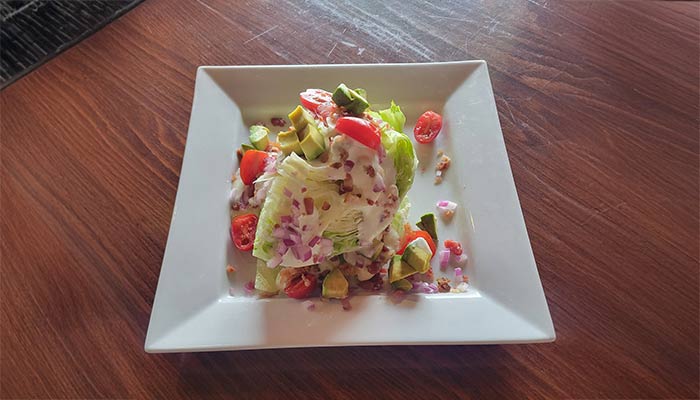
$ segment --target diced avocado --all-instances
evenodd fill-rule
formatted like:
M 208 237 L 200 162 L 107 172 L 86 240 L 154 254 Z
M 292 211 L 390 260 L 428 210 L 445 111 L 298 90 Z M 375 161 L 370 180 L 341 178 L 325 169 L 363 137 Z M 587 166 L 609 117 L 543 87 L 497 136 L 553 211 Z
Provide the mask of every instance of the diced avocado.
M 301 148 L 296 129 L 292 126 L 288 131 L 280 132 L 277 136 L 277 140 L 280 144 L 280 148 L 285 155 L 289 155 L 290 153 L 294 152 L 300 155 L 303 153 Z
M 258 150 L 265 150 L 269 143 L 269 128 L 259 125 L 252 125 L 250 128 L 250 133 L 249 138 L 252 145 Z
M 253 146 L 249 144 L 245 143 L 244 142 L 241 146 L 242 153 L 244 154 L 246 151 L 250 150 L 254 150 L 257 149 Z
M 411 290 L 413 286 L 411 282 L 410 282 L 406 279 L 402 279 L 392 283 L 391 286 L 395 289 L 401 290 L 403 291 L 407 291 Z
M 346 106 L 346 109 L 352 113 L 358 115 L 365 111 L 369 106 L 368 101 L 362 96 L 356 93 L 355 94 L 355 98 L 350 104 Z
M 347 280 L 344 276 L 340 269 L 336 268 L 327 275 L 324 279 L 322 286 L 322 296 L 326 298 L 331 298 L 342 299 L 347 297 L 349 285 Z
M 436 241 L 438 240 L 437 231 L 437 220 L 436 216 L 432 213 L 427 213 L 422 216 L 420 221 L 416 225 L 422 230 L 426 231 L 430 235 L 432 239 Z
M 428 244 L 424 238 L 417 238 L 407 245 L 402 256 L 402 260 L 407 263 L 418 272 L 423 273 L 427 272 L 430 268 L 430 260 L 432 257 L 432 253 Z
M 307 160 L 312 160 L 316 158 L 325 151 L 325 143 L 322 135 L 313 124 L 308 124 L 302 133 L 302 134 L 298 136 L 303 138 L 300 143 L 301 148 Z
M 301 106 L 297 106 L 292 112 L 288 114 L 289 118 L 297 132 L 302 132 L 305 127 L 309 124 L 315 124 L 315 121 L 312 115 L 305 109 Z M 299 140 L 303 139 L 301 136 Z
M 341 83 L 335 90 L 332 96 L 332 100 L 339 106 L 345 106 L 349 104 L 353 101 L 354 97 L 351 90 L 345 84 Z
M 278 288 L 276 282 L 277 277 L 282 267 L 283 266 L 278 266 L 274 268 L 269 268 L 264 261 L 258 260 L 256 271 L 255 284 L 255 289 L 269 294 L 273 294 L 278 292 Z
M 402 260 L 402 256 L 397 255 L 393 257 L 388 271 L 390 283 L 394 284 L 393 283 L 412 275 L 417 272 L 413 267 L 406 262 Z
M 333 93 L 332 98 L 337 105 L 342 106 L 352 113 L 358 115 L 370 106 L 366 98 L 366 91 L 360 88 L 355 90 L 349 89 L 346 85 L 341 83 Z

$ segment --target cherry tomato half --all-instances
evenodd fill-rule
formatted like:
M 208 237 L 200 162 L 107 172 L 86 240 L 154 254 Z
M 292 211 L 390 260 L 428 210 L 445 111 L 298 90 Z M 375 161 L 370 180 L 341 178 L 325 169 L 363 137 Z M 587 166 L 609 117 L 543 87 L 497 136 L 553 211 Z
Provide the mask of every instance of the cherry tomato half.
M 426 240 L 431 250 L 433 257 L 436 253 L 437 248 L 433 240 L 427 232 L 422 230 L 416 230 L 414 231 L 409 231 L 400 242 L 400 247 L 396 254 L 402 254 L 409 243 L 418 238 L 422 238 Z
M 251 185 L 264 171 L 269 155 L 267 152 L 256 150 L 247 150 L 242 157 L 240 164 L 240 175 L 242 180 L 245 185 Z
M 462 246 L 459 242 L 452 240 L 447 240 L 444 242 L 445 248 L 446 248 L 450 250 L 450 252 L 456 256 L 459 256 L 463 254 L 463 251 Z
M 324 104 L 332 101 L 332 95 L 331 93 L 321 89 L 308 89 L 305 91 L 300 93 L 300 98 L 302 105 L 310 111 L 317 112 L 318 107 L 322 104 Z
M 231 236 L 234 244 L 240 251 L 249 251 L 253 249 L 254 242 L 258 219 L 256 215 L 252 214 L 244 214 L 233 218 L 231 225 Z
M 297 299 L 302 299 L 310 296 L 310 295 L 314 290 L 317 286 L 318 280 L 316 276 L 312 274 L 305 274 L 303 273 L 298 276 L 294 278 L 289 281 L 284 289 L 285 294 L 289 297 Z
M 438 114 L 432 111 L 425 111 L 419 118 L 414 128 L 414 134 L 415 138 L 418 142 L 423 144 L 432 142 L 438 135 L 442 127 L 442 117 Z
M 370 122 L 362 118 L 354 117 L 342 117 L 337 119 L 335 129 L 339 132 L 347 135 L 358 141 L 368 147 L 375 149 L 378 147 L 381 141 L 380 132 L 376 126 Z

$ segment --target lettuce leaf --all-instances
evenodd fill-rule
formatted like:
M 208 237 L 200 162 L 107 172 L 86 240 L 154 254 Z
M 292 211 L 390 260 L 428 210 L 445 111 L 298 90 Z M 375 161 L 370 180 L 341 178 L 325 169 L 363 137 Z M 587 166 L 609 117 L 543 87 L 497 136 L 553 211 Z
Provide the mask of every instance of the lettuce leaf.
M 384 110 L 380 110 L 378 114 L 381 119 L 390 125 L 392 129 L 400 133 L 403 133 L 403 129 L 406 119 L 405 115 L 401 110 L 399 106 L 392 100 L 390 108 Z
M 390 129 L 382 131 L 382 144 L 386 150 L 388 155 L 393 161 L 396 172 L 396 184 L 399 190 L 399 196 L 402 198 L 412 186 L 418 162 L 412 143 L 407 135 Z

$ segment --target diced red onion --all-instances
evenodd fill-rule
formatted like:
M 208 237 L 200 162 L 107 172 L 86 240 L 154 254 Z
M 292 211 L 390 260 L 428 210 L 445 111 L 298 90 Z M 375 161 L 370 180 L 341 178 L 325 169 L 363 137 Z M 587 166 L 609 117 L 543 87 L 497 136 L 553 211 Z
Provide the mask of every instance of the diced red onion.
M 321 239 L 321 237 L 319 236 L 315 236 L 310 240 L 309 245 L 311 247 L 315 246 Z
M 439 252 L 439 259 L 438 257 L 440 269 L 443 270 L 446 268 L 449 262 L 451 253 L 449 249 L 444 249 Z
M 309 246 L 303 245 L 297 245 L 291 248 L 294 255 L 297 259 L 304 261 L 308 261 L 312 256 L 312 250 Z
M 300 202 L 296 199 L 295 198 L 292 202 L 292 206 L 298 209 L 300 206 Z
M 295 241 L 289 238 L 286 238 L 282 241 L 285 246 L 290 247 L 294 246 L 296 244 Z
M 290 235 L 290 239 L 295 243 L 293 244 L 299 244 L 302 242 L 301 235 L 300 235 L 297 233 L 293 233 Z
M 436 284 L 434 283 L 429 283 L 428 285 L 429 289 L 430 287 L 431 293 L 435 293 L 438 292 L 438 288 Z
M 292 216 L 286 215 L 280 217 L 280 221 L 283 223 L 291 223 L 292 221 Z
M 309 214 L 313 214 L 314 208 L 314 203 L 313 198 L 307 197 L 303 199 L 304 204 L 306 213 Z
M 284 188 L 283 192 L 286 197 L 290 197 L 291 199 L 292 193 L 288 188 Z
M 457 208 L 457 203 L 450 201 L 447 200 L 437 201 L 437 208 L 442 211 L 453 211 Z
M 244 286 L 244 288 L 246 292 L 246 294 L 252 294 L 254 291 L 255 290 L 254 283 L 253 281 L 248 281 Z
M 315 309 L 315 305 L 313 301 L 309 300 L 306 300 L 302 302 L 302 304 L 306 310 L 311 311 Z
M 344 169 L 346 172 L 350 172 L 354 167 L 355 163 L 351 160 L 346 160 L 344 163 Z
M 461 280 L 462 273 L 462 269 L 460 267 L 456 267 L 454 271 L 456 280 Z

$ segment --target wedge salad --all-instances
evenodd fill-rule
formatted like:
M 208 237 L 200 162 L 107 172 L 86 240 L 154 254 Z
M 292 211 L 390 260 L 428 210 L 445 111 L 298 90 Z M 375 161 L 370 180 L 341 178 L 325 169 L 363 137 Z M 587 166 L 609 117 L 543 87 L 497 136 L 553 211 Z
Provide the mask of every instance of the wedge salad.
M 421 229 L 412 229 L 407 220 L 410 204 L 406 195 L 413 183 L 418 163 L 412 142 L 403 131 L 406 118 L 399 106 L 392 102 L 388 109 L 372 110 L 365 90 L 340 84 L 333 92 L 317 89 L 308 89 L 300 94 L 300 104 L 288 114 L 290 125 L 285 128 L 281 118 L 273 118 L 275 126 L 283 125 L 281 131 L 273 133 L 261 123 L 250 127 L 250 143 L 244 143 L 237 151 L 240 163 L 232 179 L 231 206 L 231 235 L 234 245 L 241 251 L 250 251 L 257 261 L 254 289 L 263 296 L 272 296 L 283 293 L 289 297 L 301 299 L 320 295 L 325 298 L 345 299 L 355 289 L 376 291 L 384 289 L 408 291 L 418 288 L 439 289 L 434 282 L 430 261 L 436 253 L 436 217 L 431 213 L 425 215 L 418 224 Z

